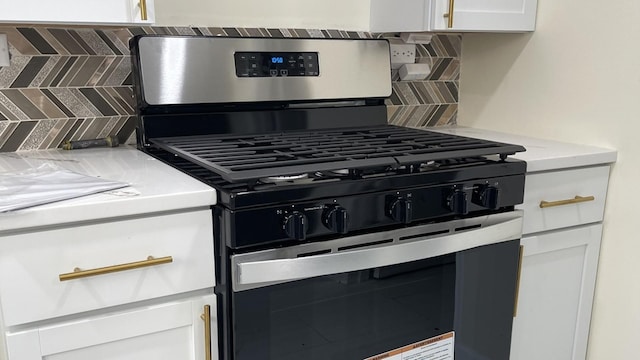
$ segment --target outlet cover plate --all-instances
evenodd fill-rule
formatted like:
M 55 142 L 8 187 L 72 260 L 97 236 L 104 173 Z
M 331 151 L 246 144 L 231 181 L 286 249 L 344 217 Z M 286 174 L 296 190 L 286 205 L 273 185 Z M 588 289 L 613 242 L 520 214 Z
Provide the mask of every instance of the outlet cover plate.
M 5 34 L 0 34 L 0 67 L 5 66 L 10 66 L 9 48 L 8 44 L 7 35 Z
M 415 44 L 393 43 L 390 44 L 391 60 L 391 65 L 392 69 L 396 69 L 400 68 L 404 64 L 410 64 L 415 62 L 416 52 L 416 48 Z

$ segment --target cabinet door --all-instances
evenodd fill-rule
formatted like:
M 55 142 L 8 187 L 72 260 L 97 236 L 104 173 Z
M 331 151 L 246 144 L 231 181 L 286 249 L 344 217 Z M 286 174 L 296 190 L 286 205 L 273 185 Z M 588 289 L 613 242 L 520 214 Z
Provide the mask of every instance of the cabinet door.
M 416 32 L 429 30 L 431 19 L 431 0 L 372 0 L 370 12 L 370 31 L 375 32 Z
M 535 27 L 537 0 L 432 0 L 433 8 L 433 16 L 431 30 L 436 31 L 485 31 L 489 32 L 498 31 L 533 31 Z M 452 27 L 449 26 L 449 19 L 444 15 L 449 13 L 449 7 L 453 3 L 453 12 Z
M 591 314 L 602 228 L 601 223 L 533 236 L 524 237 L 521 242 L 524 247 L 517 314 L 514 320 L 511 353 L 511 360 L 537 360 L 542 359 L 585 360 Z
M 152 23 L 155 17 L 153 0 L 106 0 L 96 1 L 62 0 L 51 1 L 47 0 L 0 0 L 0 22 L 29 23 Z
M 89 359 L 112 360 L 206 360 L 205 351 L 212 351 L 212 359 L 217 359 L 215 308 L 214 295 L 208 295 L 198 299 L 149 307 L 140 310 L 84 319 L 35 329 L 27 331 L 7 334 L 7 346 L 10 360 L 84 360 Z M 205 332 L 204 310 L 205 304 L 211 307 L 211 332 Z

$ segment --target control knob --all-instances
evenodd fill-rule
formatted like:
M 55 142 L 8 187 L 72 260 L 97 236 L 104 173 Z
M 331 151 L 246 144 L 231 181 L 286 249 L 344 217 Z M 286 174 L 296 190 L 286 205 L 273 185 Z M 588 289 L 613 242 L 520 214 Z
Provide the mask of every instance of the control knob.
M 496 186 L 488 185 L 480 185 L 474 192 L 472 200 L 476 204 L 486 208 L 494 210 L 499 208 L 500 201 L 500 190 Z
M 399 198 L 390 203 L 388 210 L 388 216 L 394 220 L 401 223 L 408 224 L 412 221 L 412 216 L 413 210 L 412 201 L 408 199 Z
M 454 213 L 464 215 L 468 213 L 467 196 L 466 192 L 458 189 L 451 192 L 447 199 L 447 205 L 450 210 Z
M 330 207 L 326 209 L 323 215 L 323 224 L 330 230 L 336 233 L 345 234 L 348 232 L 349 222 L 349 218 L 347 210 L 341 206 L 337 205 Z
M 297 240 L 305 240 L 308 228 L 308 222 L 307 218 L 302 212 L 295 211 L 285 217 L 283 228 L 286 234 L 291 238 Z

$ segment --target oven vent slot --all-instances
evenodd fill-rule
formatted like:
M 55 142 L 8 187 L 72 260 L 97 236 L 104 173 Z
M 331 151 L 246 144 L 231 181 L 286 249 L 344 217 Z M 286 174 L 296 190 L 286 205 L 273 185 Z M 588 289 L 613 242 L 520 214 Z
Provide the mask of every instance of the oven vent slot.
M 297 255 L 298 258 L 312 256 L 320 255 L 324 254 L 331 253 L 331 249 L 325 249 L 323 250 L 322 250 L 310 252 L 298 254 Z
M 476 225 L 472 225 L 456 228 L 455 229 L 456 232 L 468 230 L 479 228 L 481 228 L 482 225 L 480 224 L 474 224 Z
M 346 246 L 338 248 L 338 251 L 352 250 L 353 249 L 367 247 L 384 244 L 393 242 L 393 239 L 385 239 L 387 240 L 382 240 L 378 241 L 359 244 Z
M 413 239 L 418 238 L 428 237 L 445 234 L 449 233 L 451 231 L 448 229 L 444 229 L 446 230 L 442 230 L 424 233 L 419 234 L 415 235 L 400 237 L 399 239 L 400 241 Z

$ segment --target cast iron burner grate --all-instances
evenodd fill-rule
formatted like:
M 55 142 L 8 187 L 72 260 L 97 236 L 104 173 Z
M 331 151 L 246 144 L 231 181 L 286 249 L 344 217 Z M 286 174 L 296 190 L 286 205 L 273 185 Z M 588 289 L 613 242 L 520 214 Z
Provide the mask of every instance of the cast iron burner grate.
M 376 167 L 395 167 L 441 160 L 492 155 L 498 155 L 503 159 L 517 152 L 526 151 L 522 146 L 501 143 L 440 133 L 424 130 L 387 125 L 374 127 L 301 131 L 244 135 L 211 135 L 157 138 L 149 140 L 156 146 L 202 166 L 216 173 L 229 182 L 252 182 L 264 177 L 291 175 L 343 169 L 364 169 Z

